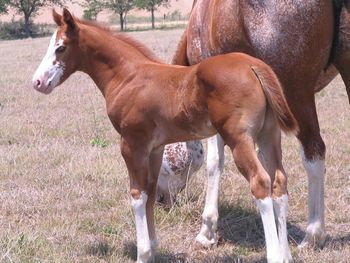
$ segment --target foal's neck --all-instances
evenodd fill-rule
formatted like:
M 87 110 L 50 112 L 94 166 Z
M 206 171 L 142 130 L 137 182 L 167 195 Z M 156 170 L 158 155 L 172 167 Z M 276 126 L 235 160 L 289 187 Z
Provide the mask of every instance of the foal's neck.
M 92 30 L 85 30 L 85 37 L 80 38 L 84 41 L 83 45 L 85 45 L 84 58 L 82 61 L 82 66 L 81 70 L 89 75 L 94 81 L 105 97 L 112 91 L 120 87 L 120 83 L 125 83 L 125 80 L 130 79 L 134 76 L 140 64 L 154 62 L 150 57 L 146 55 L 131 43 L 123 39 L 124 37 L 119 38 L 110 34 L 110 33 L 102 31 L 98 35 L 98 30 L 90 31 Z

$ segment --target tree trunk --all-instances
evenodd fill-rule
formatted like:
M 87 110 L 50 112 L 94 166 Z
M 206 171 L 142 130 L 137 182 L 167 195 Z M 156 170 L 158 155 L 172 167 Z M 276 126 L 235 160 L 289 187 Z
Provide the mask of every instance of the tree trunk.
M 154 9 L 152 6 L 151 10 L 152 24 L 152 29 L 155 29 L 155 20 L 154 13 Z
M 124 25 L 124 30 L 128 29 L 127 28 L 127 19 L 126 21 L 127 12 L 125 12 L 123 17 Z
M 119 13 L 120 19 L 120 30 L 123 31 L 124 31 L 124 24 L 123 13 Z
M 25 15 L 24 18 L 24 25 L 25 33 L 27 38 L 31 37 L 30 26 L 29 19 L 29 15 Z

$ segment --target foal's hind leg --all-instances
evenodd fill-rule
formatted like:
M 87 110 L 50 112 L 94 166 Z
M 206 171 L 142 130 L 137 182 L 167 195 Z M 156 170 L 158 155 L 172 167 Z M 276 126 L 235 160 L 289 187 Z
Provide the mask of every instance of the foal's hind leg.
M 269 107 L 265 120 L 264 125 L 258 136 L 259 158 L 262 164 L 270 176 L 272 184 L 272 192 L 274 212 L 277 223 L 278 233 L 279 240 L 283 257 L 283 262 L 290 262 L 292 259 L 288 243 L 287 226 L 288 201 L 287 184 L 287 179 L 282 164 L 281 139 L 281 132 L 270 108 Z
M 220 135 L 215 136 L 211 137 L 207 140 L 208 144 L 207 165 L 208 180 L 207 185 L 207 190 L 204 210 L 202 216 L 202 224 L 201 229 L 199 233 L 196 238 L 197 242 L 206 247 L 218 243 L 217 232 L 218 210 L 219 186 L 220 176 L 223 171 L 224 165 L 224 143 Z
M 259 161 L 255 150 L 253 140 L 246 135 L 236 140 L 236 143 L 227 143 L 232 150 L 233 156 L 236 164 L 241 173 L 244 175 L 249 182 L 252 193 L 255 198 L 262 220 L 264 229 L 267 253 L 267 258 L 268 262 L 283 262 L 283 257 L 278 238 L 277 233 L 273 208 L 273 202 L 271 196 L 271 181 L 269 176 Z

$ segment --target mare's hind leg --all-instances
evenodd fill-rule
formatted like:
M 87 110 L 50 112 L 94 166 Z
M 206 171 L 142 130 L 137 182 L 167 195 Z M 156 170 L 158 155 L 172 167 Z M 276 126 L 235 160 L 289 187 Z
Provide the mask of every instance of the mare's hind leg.
M 287 185 L 287 179 L 282 164 L 281 137 L 281 132 L 270 108 L 269 107 L 265 120 L 264 125 L 258 136 L 259 158 L 263 166 L 270 176 L 272 184 L 272 192 L 274 212 L 277 223 L 278 235 L 279 240 L 283 257 L 283 262 L 290 262 L 292 259 L 288 242 L 287 227 L 288 200 Z
M 207 168 L 208 177 L 206 198 L 204 210 L 202 216 L 202 224 L 201 229 L 199 233 L 196 238 L 197 242 L 206 247 L 217 243 L 218 240 L 217 235 L 218 207 L 218 198 L 220 174 L 223 172 L 224 164 L 224 143 L 220 135 L 216 135 L 208 139 Z
M 283 262 L 283 257 L 278 238 L 273 208 L 273 202 L 271 196 L 271 179 L 259 161 L 254 146 L 253 140 L 247 135 L 242 135 L 233 143 L 227 142 L 228 146 L 231 148 L 236 165 L 240 171 L 250 183 L 251 192 L 255 198 L 262 219 L 265 236 L 268 262 Z

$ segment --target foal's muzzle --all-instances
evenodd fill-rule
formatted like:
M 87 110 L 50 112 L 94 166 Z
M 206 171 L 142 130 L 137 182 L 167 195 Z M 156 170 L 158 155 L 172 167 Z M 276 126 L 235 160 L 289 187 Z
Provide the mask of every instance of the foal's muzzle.
M 54 88 L 54 87 L 51 86 L 51 81 L 47 80 L 49 79 L 39 77 L 32 80 L 32 84 L 34 89 L 42 93 L 47 94 L 51 93 Z

